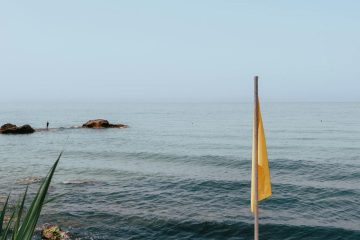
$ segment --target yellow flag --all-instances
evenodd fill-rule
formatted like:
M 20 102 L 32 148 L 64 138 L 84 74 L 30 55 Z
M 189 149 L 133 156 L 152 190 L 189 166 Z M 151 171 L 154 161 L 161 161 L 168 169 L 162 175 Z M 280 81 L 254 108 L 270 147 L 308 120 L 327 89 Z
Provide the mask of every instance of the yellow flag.
M 270 171 L 269 169 L 267 152 L 265 136 L 264 131 L 261 114 L 259 100 L 258 103 L 258 142 L 258 198 L 258 202 L 272 195 L 270 175 Z M 254 169 L 252 169 L 251 190 L 251 211 L 254 212 L 255 202 L 254 204 L 255 196 L 255 174 Z M 253 134 L 253 144 L 252 157 L 252 161 L 255 161 L 254 142 L 255 144 L 255 134 Z M 255 122 L 254 124 L 254 130 L 255 128 Z

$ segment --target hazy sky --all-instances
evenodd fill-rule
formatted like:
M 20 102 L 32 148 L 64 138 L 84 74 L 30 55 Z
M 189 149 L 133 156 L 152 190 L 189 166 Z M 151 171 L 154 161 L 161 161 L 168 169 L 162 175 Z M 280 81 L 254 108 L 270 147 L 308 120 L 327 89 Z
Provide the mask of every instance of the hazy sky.
M 147 101 L 252 101 L 252 78 L 257 73 L 260 77 L 260 95 L 265 101 L 360 101 L 360 1 L 243 1 L 209 0 L 175 1 L 97 0 L 25 1 L 3 0 L 0 4 L 0 101 L 60 100 Z

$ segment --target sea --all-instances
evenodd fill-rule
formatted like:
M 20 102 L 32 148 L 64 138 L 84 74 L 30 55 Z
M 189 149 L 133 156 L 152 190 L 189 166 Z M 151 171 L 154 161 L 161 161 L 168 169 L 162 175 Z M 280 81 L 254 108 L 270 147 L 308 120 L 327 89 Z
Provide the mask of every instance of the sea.
M 49 190 L 48 198 L 57 198 L 44 206 L 39 224 L 57 224 L 71 235 L 71 239 L 137 239 L 141 240 L 180 239 L 214 240 L 218 239 L 239 240 L 253 239 L 253 217 L 250 211 L 250 190 L 253 103 L 109 103 L 24 103 L 0 103 L 0 123 L 29 124 L 35 128 L 44 128 L 49 120 L 50 131 L 41 131 L 26 135 L 0 135 L 0 203 L 11 191 L 11 202 L 16 203 L 29 183 L 28 207 L 41 181 L 61 152 L 63 153 Z M 262 102 L 261 108 L 267 143 L 273 195 L 260 203 L 260 239 L 273 240 L 360 240 L 360 103 Z M 71 128 L 97 118 L 104 118 L 111 122 L 129 124 L 129 129 L 93 129 Z M 33 239 L 41 239 L 39 233 Z

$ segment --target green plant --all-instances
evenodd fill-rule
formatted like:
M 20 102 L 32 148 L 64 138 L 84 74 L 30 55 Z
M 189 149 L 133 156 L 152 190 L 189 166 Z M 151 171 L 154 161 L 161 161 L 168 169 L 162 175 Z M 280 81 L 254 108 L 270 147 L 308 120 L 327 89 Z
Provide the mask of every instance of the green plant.
M 46 203 L 45 198 L 49 188 L 52 178 L 62 154 L 61 152 L 57 159 L 42 182 L 37 192 L 37 193 L 24 217 L 23 216 L 24 210 L 24 206 L 28 190 L 28 186 L 26 189 L 24 195 L 17 205 L 15 209 L 11 211 L 10 217 L 4 229 L 5 218 L 5 214 L 8 209 L 9 205 L 8 203 L 10 195 L 10 193 L 4 204 L 2 211 L 0 215 L 0 240 L 8 240 L 10 236 L 12 240 L 31 240 L 33 235 L 42 209 L 44 204 Z

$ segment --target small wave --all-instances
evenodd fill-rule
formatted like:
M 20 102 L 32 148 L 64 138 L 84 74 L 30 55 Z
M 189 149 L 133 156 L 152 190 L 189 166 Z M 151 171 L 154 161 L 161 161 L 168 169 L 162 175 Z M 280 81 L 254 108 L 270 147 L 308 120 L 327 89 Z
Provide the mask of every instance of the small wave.
M 101 182 L 98 182 L 100 181 L 85 179 L 71 179 L 73 180 L 68 180 L 62 181 L 62 184 L 69 185 L 95 185 Z
M 72 230 L 79 239 L 88 239 L 90 235 L 95 239 L 142 239 L 146 240 L 165 239 L 173 240 L 182 239 L 197 239 L 201 240 L 214 239 L 228 239 L 247 240 L 253 238 L 253 225 L 250 218 L 249 222 L 239 221 L 206 221 L 187 219 L 162 218 L 147 216 L 122 215 L 108 214 L 103 213 L 99 214 L 89 213 L 82 216 L 88 215 L 86 220 L 90 220 L 92 224 L 84 229 L 74 229 Z M 360 237 L 360 231 L 347 229 L 323 226 L 292 225 L 286 224 L 260 223 L 260 238 L 270 240 L 297 240 L 301 239 L 312 240 L 324 239 L 331 240 L 338 240 L 342 239 L 353 240 L 358 240 Z M 99 222 L 107 223 L 100 226 Z
M 149 161 L 149 160 L 178 162 L 181 163 L 194 163 L 200 165 L 224 166 L 235 168 L 239 168 L 245 165 L 249 165 L 247 161 L 241 161 L 239 158 L 231 156 L 215 155 L 197 155 L 175 154 L 163 153 L 141 152 L 129 152 L 125 153 L 119 153 L 126 157 L 139 159 Z

